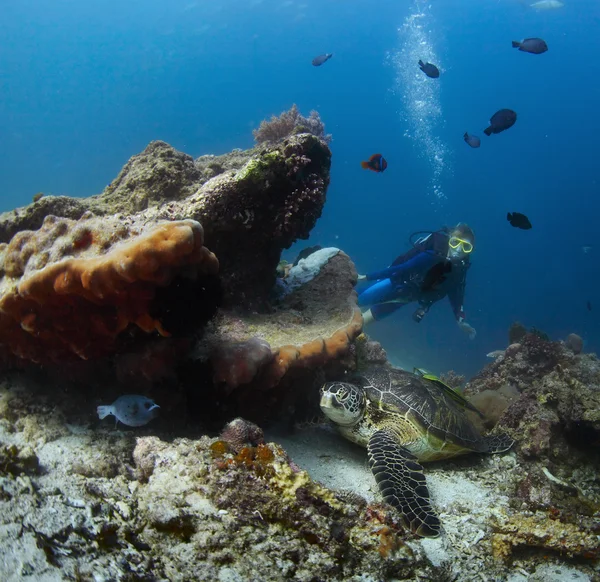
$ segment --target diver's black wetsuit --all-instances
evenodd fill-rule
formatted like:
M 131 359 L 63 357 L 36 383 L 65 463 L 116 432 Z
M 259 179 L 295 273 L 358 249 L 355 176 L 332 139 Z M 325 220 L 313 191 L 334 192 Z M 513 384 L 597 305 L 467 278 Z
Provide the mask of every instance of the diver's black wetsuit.
M 448 261 L 448 243 L 450 236 L 449 231 L 441 230 L 433 233 L 417 241 L 412 249 L 395 259 L 390 267 L 381 271 L 368 274 L 365 279 L 376 282 L 359 295 L 358 302 L 360 306 L 368 306 L 375 320 L 379 320 L 389 315 L 407 303 L 418 302 L 419 307 L 413 316 L 419 322 L 432 305 L 447 295 L 457 321 L 464 320 L 463 304 L 466 281 L 466 274 L 470 264 L 468 255 L 463 259 L 452 259 L 451 272 L 444 274 L 445 279 L 427 290 L 422 290 L 426 275 L 434 265 Z

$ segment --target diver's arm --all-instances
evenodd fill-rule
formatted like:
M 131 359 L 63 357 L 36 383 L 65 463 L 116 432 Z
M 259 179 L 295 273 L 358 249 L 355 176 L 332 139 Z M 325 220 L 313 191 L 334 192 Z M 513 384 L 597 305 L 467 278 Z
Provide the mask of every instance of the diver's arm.
M 436 260 L 436 258 L 432 252 L 426 251 L 419 253 L 405 262 L 374 273 L 367 274 L 366 279 L 370 281 L 385 279 L 393 277 L 404 276 L 413 271 L 422 270 L 430 267 Z
M 456 319 L 459 323 L 465 319 L 465 314 L 463 309 L 464 297 L 466 285 L 466 269 L 463 275 L 456 284 L 448 289 L 447 295 Z
M 464 332 L 468 335 L 470 339 L 474 339 L 476 335 L 476 330 L 465 321 L 465 314 L 463 308 L 464 295 L 466 284 L 466 271 L 464 275 L 456 286 L 448 290 L 448 298 L 454 313 L 457 323 L 463 332 Z

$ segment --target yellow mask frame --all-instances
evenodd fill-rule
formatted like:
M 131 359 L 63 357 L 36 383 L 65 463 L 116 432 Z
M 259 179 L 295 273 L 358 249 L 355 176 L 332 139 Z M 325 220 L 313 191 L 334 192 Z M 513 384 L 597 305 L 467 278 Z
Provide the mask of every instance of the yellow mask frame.
M 466 254 L 472 253 L 474 246 L 469 240 L 465 240 L 455 236 L 450 236 L 448 245 L 449 244 L 450 248 L 455 249 L 462 245 L 462 251 Z

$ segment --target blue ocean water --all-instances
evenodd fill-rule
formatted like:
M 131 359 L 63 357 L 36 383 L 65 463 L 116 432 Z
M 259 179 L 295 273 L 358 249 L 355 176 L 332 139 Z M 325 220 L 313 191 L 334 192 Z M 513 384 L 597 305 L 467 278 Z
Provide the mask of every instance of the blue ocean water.
M 516 320 L 544 330 L 557 340 L 574 331 L 584 338 L 587 350 L 597 351 L 600 345 L 599 242 L 595 238 L 600 212 L 597 175 L 600 82 L 598 75 L 600 5 L 594 0 L 567 0 L 561 9 L 537 12 L 519 0 L 451 0 L 436 2 L 381 0 L 375 4 L 351 0 L 219 0 L 53 1 L 6 1 L 0 21 L 0 186 L 2 211 L 29 203 L 36 192 L 85 196 L 98 193 L 112 180 L 128 158 L 158 138 L 194 156 L 252 146 L 252 130 L 264 118 L 297 104 L 304 115 L 317 108 L 333 138 L 332 178 L 325 210 L 309 240 L 300 242 L 285 254 L 290 259 L 306 244 L 336 245 L 349 254 L 361 272 L 378 271 L 407 249 L 409 233 L 467 221 L 477 234 L 465 300 L 467 319 L 479 332 L 472 342 L 458 330 L 446 300 L 435 305 L 420 325 L 412 322 L 412 306 L 369 328 L 369 333 L 384 344 L 392 360 L 403 365 L 473 374 L 486 362 L 486 352 L 506 346 L 509 325 Z M 499 135 L 482 135 L 492 113 L 507 106 L 519 115 L 516 126 Z M 528 55 L 511 48 L 511 41 L 533 36 L 543 37 L 551 48 L 543 55 Z M 359 162 L 380 151 L 390 164 L 383 175 L 362 170 Z M 534 225 L 530 232 L 512 228 L 505 219 L 507 211 L 525 212 Z M 417 69 L 417 59 L 434 61 L 443 71 L 439 80 L 428 79 Z M 482 148 L 473 151 L 461 140 L 465 130 L 482 137 Z M 311 58 L 326 51 L 335 56 L 321 67 L 311 67 Z

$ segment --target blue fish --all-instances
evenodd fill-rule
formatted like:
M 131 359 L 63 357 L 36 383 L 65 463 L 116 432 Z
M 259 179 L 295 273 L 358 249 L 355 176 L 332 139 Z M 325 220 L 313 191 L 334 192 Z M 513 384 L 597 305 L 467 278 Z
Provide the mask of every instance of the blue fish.
M 547 51 L 548 47 L 546 43 L 543 39 L 537 38 L 527 38 L 520 42 L 518 41 L 512 41 L 512 47 L 517 48 L 521 51 L 533 54 L 541 54 Z
M 440 74 L 439 70 L 434 64 L 430 63 L 424 63 L 422 60 L 418 60 L 419 67 L 428 77 L 433 78 L 439 78 Z
M 312 63 L 313 66 L 320 66 L 323 64 L 333 56 L 333 54 L 326 53 L 313 58 Z
M 122 395 L 110 405 L 102 405 L 97 407 L 97 411 L 98 415 L 101 420 L 110 415 L 114 415 L 118 424 L 120 422 L 128 426 L 135 427 L 143 426 L 158 415 L 159 406 L 152 400 L 144 396 L 138 395 Z

